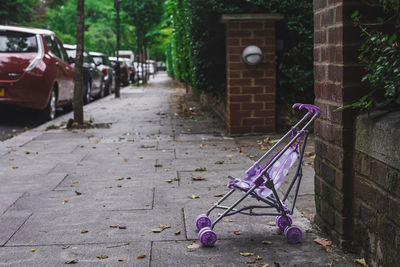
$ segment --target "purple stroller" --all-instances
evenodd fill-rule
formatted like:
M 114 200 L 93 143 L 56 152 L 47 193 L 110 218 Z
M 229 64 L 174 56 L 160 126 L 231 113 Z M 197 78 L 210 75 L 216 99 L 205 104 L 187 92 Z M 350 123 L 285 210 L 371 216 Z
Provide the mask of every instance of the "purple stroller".
M 199 215 L 196 220 L 196 226 L 199 230 L 198 237 L 204 246 L 212 246 L 216 242 L 217 236 L 213 229 L 217 223 L 221 221 L 224 217 L 230 216 L 238 213 L 253 216 L 276 216 L 275 220 L 276 224 L 284 233 L 288 243 L 297 243 L 301 241 L 302 236 L 302 232 L 300 228 L 292 224 L 292 220 L 290 216 L 293 212 L 302 177 L 302 170 L 303 156 L 308 134 L 308 128 L 311 124 L 320 114 L 320 109 L 314 105 L 302 104 L 296 104 L 292 107 L 301 109 L 306 108 L 308 111 L 298 123 L 291 128 L 280 140 L 246 171 L 247 176 L 243 179 L 236 179 L 229 176 L 231 180 L 227 185 L 231 190 L 209 209 L 206 214 Z M 277 190 L 283 182 L 290 169 L 297 161 L 297 168 L 282 199 L 278 195 Z M 263 206 L 257 205 L 245 206 L 239 209 L 234 208 L 248 196 L 250 196 L 262 202 Z M 230 206 L 225 206 L 220 204 L 224 201 L 237 190 L 245 194 Z M 213 223 L 209 216 L 214 209 L 221 209 L 225 211 L 219 215 Z M 285 203 L 295 185 L 295 187 L 289 208 Z M 261 209 L 275 209 L 275 212 L 254 212 Z M 270 159 L 263 167 L 261 163 L 268 158 Z

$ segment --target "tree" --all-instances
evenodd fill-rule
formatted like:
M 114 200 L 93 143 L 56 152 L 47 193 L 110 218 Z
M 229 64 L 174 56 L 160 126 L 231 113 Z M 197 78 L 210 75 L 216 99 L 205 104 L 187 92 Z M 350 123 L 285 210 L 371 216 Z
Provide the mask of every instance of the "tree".
M 126 23 L 131 23 L 135 26 L 136 32 L 136 42 L 137 40 L 136 55 L 140 57 L 141 62 L 145 62 L 147 58 L 148 50 L 149 45 L 154 41 L 154 36 L 151 32 L 160 24 L 164 9 L 164 0 L 132 0 L 130 1 L 124 1 L 122 8 L 127 14 Z M 146 82 L 146 75 L 144 75 L 144 82 Z
M 74 115 L 74 121 L 80 125 L 83 125 L 83 100 L 82 96 L 83 78 L 83 60 L 84 38 L 84 0 L 78 0 L 77 11 L 77 16 L 76 25 L 77 33 L 76 38 L 77 48 L 75 66 L 74 80 L 75 84 L 74 91 L 74 103 L 73 107 Z
M 7 0 L 0 0 L 0 24 L 6 25 L 8 24 L 15 25 L 19 25 L 23 24 L 24 25 L 29 24 L 29 22 L 35 21 L 36 16 L 37 14 L 36 10 L 39 6 L 41 2 L 40 0 L 15 0 L 11 1 Z

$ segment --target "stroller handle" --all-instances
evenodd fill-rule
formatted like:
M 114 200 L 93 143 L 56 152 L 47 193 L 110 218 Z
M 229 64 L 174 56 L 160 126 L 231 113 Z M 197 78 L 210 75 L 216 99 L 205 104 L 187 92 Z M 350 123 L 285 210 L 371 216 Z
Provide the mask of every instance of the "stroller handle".
M 313 114 L 315 112 L 316 115 L 318 116 L 321 112 L 320 108 L 314 105 L 309 104 L 305 104 L 297 103 L 292 106 L 293 110 L 295 108 L 299 108 L 301 111 L 304 107 L 305 108 L 308 110 L 309 115 Z

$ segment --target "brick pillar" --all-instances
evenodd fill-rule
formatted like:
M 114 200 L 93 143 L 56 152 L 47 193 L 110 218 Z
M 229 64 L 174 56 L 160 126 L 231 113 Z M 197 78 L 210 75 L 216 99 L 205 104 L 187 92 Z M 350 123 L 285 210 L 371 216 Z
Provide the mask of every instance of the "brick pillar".
M 275 20 L 284 18 L 280 15 L 276 14 L 238 14 L 234 15 L 222 15 L 222 22 L 226 24 L 226 35 L 227 99 L 227 132 L 231 135 L 247 133 L 259 133 L 275 131 L 275 109 L 276 87 L 275 52 Z M 256 45 L 262 50 L 263 54 L 262 62 L 254 66 L 250 66 L 244 63 L 242 56 L 243 50 L 250 45 Z
M 353 224 L 353 185 L 352 168 L 354 123 L 355 115 L 354 111 L 349 109 L 335 112 L 335 109 L 344 105 L 355 102 L 365 90 L 361 86 L 361 80 L 363 69 L 359 64 L 357 58 L 360 46 L 360 33 L 353 25 L 350 18 L 353 11 L 358 8 L 359 1 L 345 0 L 330 1 L 326 0 L 314 0 L 314 56 L 315 104 L 321 108 L 323 114 L 315 123 L 315 148 L 316 152 L 315 169 L 315 196 L 317 215 L 315 219 L 318 225 L 343 245 L 352 238 Z

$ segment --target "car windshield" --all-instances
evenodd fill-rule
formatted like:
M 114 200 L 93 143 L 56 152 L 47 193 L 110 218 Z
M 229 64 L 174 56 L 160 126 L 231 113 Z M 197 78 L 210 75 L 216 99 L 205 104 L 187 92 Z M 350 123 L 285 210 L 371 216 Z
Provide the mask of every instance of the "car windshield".
M 100 56 L 93 56 L 93 59 L 96 65 L 105 64 L 103 62 L 103 58 Z
M 37 39 L 35 34 L 21 32 L 11 31 L 0 31 L 0 52 L 5 53 L 17 53 L 38 52 L 38 48 Z
M 69 57 L 74 58 L 76 57 L 76 50 L 74 49 L 70 50 L 72 49 L 66 49 L 66 51 Z

